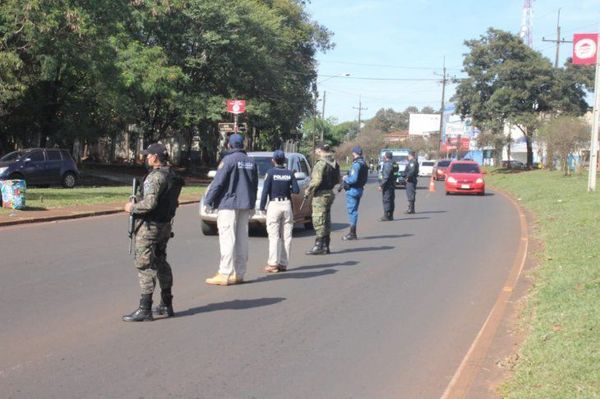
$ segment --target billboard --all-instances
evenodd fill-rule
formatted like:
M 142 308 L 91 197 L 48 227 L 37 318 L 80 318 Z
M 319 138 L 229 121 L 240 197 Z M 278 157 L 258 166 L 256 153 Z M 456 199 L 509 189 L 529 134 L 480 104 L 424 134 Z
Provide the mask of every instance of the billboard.
M 427 136 L 433 133 L 438 133 L 440 126 L 440 114 L 415 114 L 411 113 L 409 116 L 409 135 Z

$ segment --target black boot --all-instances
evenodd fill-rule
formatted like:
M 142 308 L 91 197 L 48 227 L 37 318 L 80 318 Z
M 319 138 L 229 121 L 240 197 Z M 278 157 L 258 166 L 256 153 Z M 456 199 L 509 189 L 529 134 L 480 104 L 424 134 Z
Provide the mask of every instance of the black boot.
M 318 237 L 315 239 L 315 243 L 312 249 L 306 252 L 307 255 L 317 255 L 326 254 L 325 244 L 325 240 L 324 236 L 323 238 Z
M 171 293 L 171 288 L 165 289 L 161 291 L 161 301 L 159 305 L 154 309 L 154 313 L 161 316 L 169 317 L 173 317 L 174 313 L 172 305 L 172 299 L 173 297 Z
M 407 209 L 405 213 L 408 214 L 413 214 L 415 213 L 414 206 L 414 201 L 410 201 Z
M 132 313 L 128 315 L 124 315 L 122 318 L 123 321 L 133 322 L 144 321 L 152 321 L 153 319 L 151 307 L 152 305 L 152 294 L 142 294 L 141 296 L 139 308 Z
M 343 235 L 342 240 L 357 240 L 356 227 L 355 225 L 350 227 L 350 232 L 344 236 Z
M 385 212 L 383 217 L 380 218 L 380 221 L 392 221 L 393 219 L 392 212 L 386 211 L 388 212 Z
M 329 249 L 330 243 L 330 236 L 328 233 L 328 235 L 324 237 L 323 248 L 324 246 L 325 254 L 330 254 L 330 247 Z

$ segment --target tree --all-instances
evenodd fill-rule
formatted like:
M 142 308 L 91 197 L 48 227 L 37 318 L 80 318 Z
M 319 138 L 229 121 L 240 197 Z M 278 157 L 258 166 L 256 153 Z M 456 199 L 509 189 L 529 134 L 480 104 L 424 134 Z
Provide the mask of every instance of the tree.
M 547 145 L 552 147 L 554 153 L 558 154 L 561 164 L 561 168 L 566 176 L 570 173 L 568 162 L 570 155 L 582 149 L 589 141 L 590 126 L 583 119 L 570 116 L 558 116 L 545 122 L 540 131 L 540 139 Z
M 556 112 L 580 114 L 585 110 L 584 93 L 573 80 L 575 75 L 555 70 L 548 59 L 525 45 L 519 37 L 510 33 L 491 28 L 478 40 L 470 40 L 465 42 L 470 51 L 465 57 L 463 64 L 468 77 L 459 82 L 454 100 L 457 104 L 457 111 L 464 117 L 471 115 L 475 125 L 483 131 L 488 131 L 494 134 L 502 134 L 505 124 L 510 123 L 519 127 L 525 135 L 527 147 L 527 164 L 531 167 L 533 163 L 533 151 L 532 142 L 537 129 L 547 115 Z

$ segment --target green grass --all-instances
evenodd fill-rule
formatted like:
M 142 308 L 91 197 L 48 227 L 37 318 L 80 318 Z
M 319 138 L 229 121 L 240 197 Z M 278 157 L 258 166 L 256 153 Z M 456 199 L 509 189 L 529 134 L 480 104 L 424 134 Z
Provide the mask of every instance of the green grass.
M 534 283 L 523 321 L 526 326 L 527 337 L 520 351 L 520 357 L 511 379 L 502 388 L 503 397 L 523 399 L 530 398 L 600 398 L 600 193 L 587 193 L 587 174 L 565 177 L 559 172 L 537 171 L 506 174 L 493 171 L 485 176 L 487 183 L 512 193 L 524 207 L 536 216 L 535 236 L 543 242 L 542 253 L 538 254 L 539 266 L 533 273 Z
M 53 188 L 29 188 L 26 192 L 26 207 L 22 212 L 29 210 L 67 208 L 85 205 L 94 205 L 126 202 L 131 192 L 131 187 L 127 186 L 108 186 L 104 187 L 76 188 L 73 189 Z M 199 196 L 204 191 L 205 187 L 201 186 L 185 186 L 182 191 L 182 196 Z M 10 209 L 0 209 L 0 215 L 12 213 L 14 211 Z

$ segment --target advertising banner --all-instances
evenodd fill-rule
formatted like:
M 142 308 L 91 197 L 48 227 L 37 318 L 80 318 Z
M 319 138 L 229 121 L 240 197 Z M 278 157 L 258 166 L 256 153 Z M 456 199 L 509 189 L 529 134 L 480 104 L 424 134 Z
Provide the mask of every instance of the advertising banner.
M 585 34 L 574 34 L 573 43 L 573 64 L 582 65 L 588 65 L 595 64 L 597 60 L 598 44 L 598 34 L 594 33 L 587 33 Z

